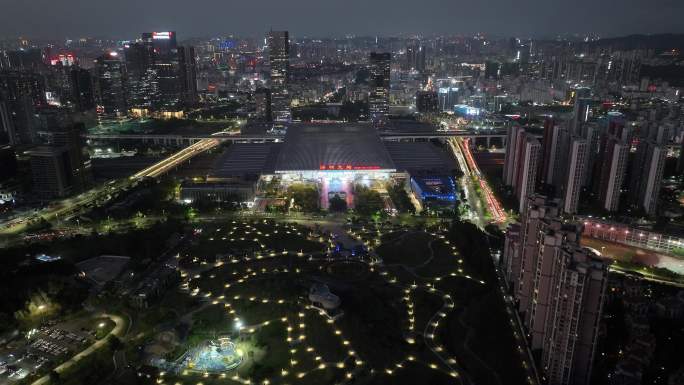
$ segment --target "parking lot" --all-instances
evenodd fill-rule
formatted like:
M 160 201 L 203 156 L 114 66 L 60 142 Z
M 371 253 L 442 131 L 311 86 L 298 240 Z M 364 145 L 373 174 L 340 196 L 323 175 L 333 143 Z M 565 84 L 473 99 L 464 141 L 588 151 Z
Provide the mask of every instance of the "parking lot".
M 77 352 L 87 347 L 94 339 L 94 332 L 84 328 L 82 322 L 71 321 L 55 325 L 45 325 L 30 331 L 24 335 L 20 335 L 0 347 L 0 385 L 12 384 L 29 376 L 48 369 L 64 361 Z

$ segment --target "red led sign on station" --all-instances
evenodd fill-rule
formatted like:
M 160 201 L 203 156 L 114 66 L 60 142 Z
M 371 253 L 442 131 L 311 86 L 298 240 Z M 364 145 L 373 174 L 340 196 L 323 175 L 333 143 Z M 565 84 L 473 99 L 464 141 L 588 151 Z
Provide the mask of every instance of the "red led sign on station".
M 320 170 L 332 170 L 336 171 L 355 170 L 378 170 L 381 168 L 378 166 L 355 166 L 348 164 L 330 164 L 326 165 L 322 163 L 319 167 Z

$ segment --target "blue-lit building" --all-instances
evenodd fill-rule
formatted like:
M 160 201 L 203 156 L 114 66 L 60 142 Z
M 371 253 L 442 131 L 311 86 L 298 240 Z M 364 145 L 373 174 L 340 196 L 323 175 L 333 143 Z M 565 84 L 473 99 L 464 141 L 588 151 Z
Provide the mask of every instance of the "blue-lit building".
M 453 204 L 457 199 L 457 190 L 454 178 L 449 176 L 415 176 L 410 179 L 412 189 L 416 196 L 420 198 L 425 203 L 432 203 Z
M 478 116 L 482 113 L 482 109 L 463 104 L 458 104 L 454 106 L 454 110 L 453 110 L 455 115 L 465 117 L 474 117 Z
M 462 92 L 459 87 L 453 87 L 442 87 L 438 89 L 438 101 L 439 107 L 441 111 L 450 111 L 459 101 L 460 96 Z

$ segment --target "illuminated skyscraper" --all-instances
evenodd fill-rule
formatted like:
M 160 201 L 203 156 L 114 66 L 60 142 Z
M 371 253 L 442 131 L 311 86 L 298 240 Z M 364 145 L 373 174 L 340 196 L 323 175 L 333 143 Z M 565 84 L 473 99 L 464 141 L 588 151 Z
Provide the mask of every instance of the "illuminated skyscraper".
M 10 144 L 29 144 L 34 142 L 36 138 L 36 131 L 35 116 L 36 108 L 46 105 L 46 86 L 44 77 L 37 73 L 25 71 L 0 71 L 0 102 L 5 106 L 0 108 L 0 116 L 3 130 L 6 131 Z
M 178 48 L 178 54 L 180 62 L 180 75 L 182 91 L 182 98 L 185 106 L 191 106 L 197 103 L 197 67 L 195 53 L 195 48 L 192 46 L 182 46 Z
M 406 60 L 405 69 L 412 71 L 423 72 L 425 69 L 425 64 L 426 60 L 425 49 L 420 43 L 416 41 L 406 47 Z
M 118 54 L 114 51 L 103 54 L 95 60 L 95 76 L 97 87 L 97 105 L 98 115 L 102 117 L 111 118 L 126 115 L 125 81 L 125 68 L 123 62 L 118 58 Z
M 271 94 L 273 120 L 277 122 L 288 122 L 291 120 L 290 99 L 288 89 L 289 59 L 289 35 L 287 31 L 270 31 L 268 34 Z
M 141 113 L 146 110 L 151 110 L 153 101 L 159 100 L 156 73 L 152 66 L 153 58 L 153 47 L 149 44 L 142 42 L 137 42 L 125 46 L 124 50 L 127 73 L 127 84 L 128 104 L 130 108 L 134 109 L 136 113 Z
M 183 107 L 194 105 L 197 101 L 196 70 L 196 63 L 194 47 L 190 46 L 178 46 L 175 32 L 171 31 L 143 33 L 141 39 L 125 46 L 125 55 L 127 73 L 128 103 L 134 113 L 145 114 L 154 111 L 180 111 Z
M 384 122 L 389 114 L 390 79 L 391 71 L 391 53 L 380 53 L 372 52 L 370 55 L 370 83 L 369 110 L 371 118 L 374 123 L 380 123 Z
M 153 100 L 153 108 L 157 110 L 175 111 L 181 108 L 181 103 L 183 99 L 184 82 L 181 76 L 181 68 L 179 54 L 176 39 L 176 33 L 172 31 L 165 32 L 142 33 L 142 43 L 148 47 L 151 47 L 151 60 L 150 64 L 156 79 L 156 87 L 158 90 L 158 96 L 157 100 Z
M 272 121 L 271 102 L 271 94 L 270 89 L 266 88 L 260 88 L 255 91 L 254 95 L 255 107 L 255 111 L 256 119 L 260 121 Z

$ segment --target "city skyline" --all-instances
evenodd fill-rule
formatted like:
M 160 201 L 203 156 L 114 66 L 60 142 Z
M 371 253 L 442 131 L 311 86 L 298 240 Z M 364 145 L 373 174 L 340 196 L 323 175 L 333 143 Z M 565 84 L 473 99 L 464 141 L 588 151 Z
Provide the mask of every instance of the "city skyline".
M 341 3 L 326 3 L 308 0 L 303 0 L 294 5 L 270 0 L 236 4 L 207 4 L 203 7 L 186 7 L 180 0 L 152 1 L 141 4 L 127 0 L 114 3 L 93 4 L 77 0 L 70 0 L 57 3 L 42 1 L 15 3 L 3 7 L 4 19 L 0 26 L 0 37 L 29 36 L 34 38 L 91 36 L 121 38 L 135 36 L 139 30 L 169 30 L 184 31 L 183 36 L 202 36 L 231 33 L 262 38 L 264 30 L 289 30 L 293 36 L 331 37 L 349 35 L 387 36 L 401 34 L 441 34 L 450 33 L 471 34 L 480 32 L 496 35 L 542 37 L 582 33 L 609 37 L 636 34 L 684 33 L 684 27 L 678 18 L 684 11 L 684 3 L 671 0 L 658 0 L 647 3 L 636 0 L 623 1 L 617 9 L 614 4 L 582 0 L 558 4 L 534 0 L 513 4 L 500 0 L 479 3 L 451 2 L 446 4 L 436 0 L 431 0 L 417 7 L 406 0 L 392 2 L 385 0 L 362 4 L 357 1 Z M 507 15 L 502 21 L 500 15 Z
M 114 2 L 0 0 L 0 294 L 0 385 L 250 385 L 386 385 L 684 385 L 684 263 L 684 29 L 682 0 L 605 2 L 521 0 L 332 2 L 259 0 L 239 3 L 122 0 Z

